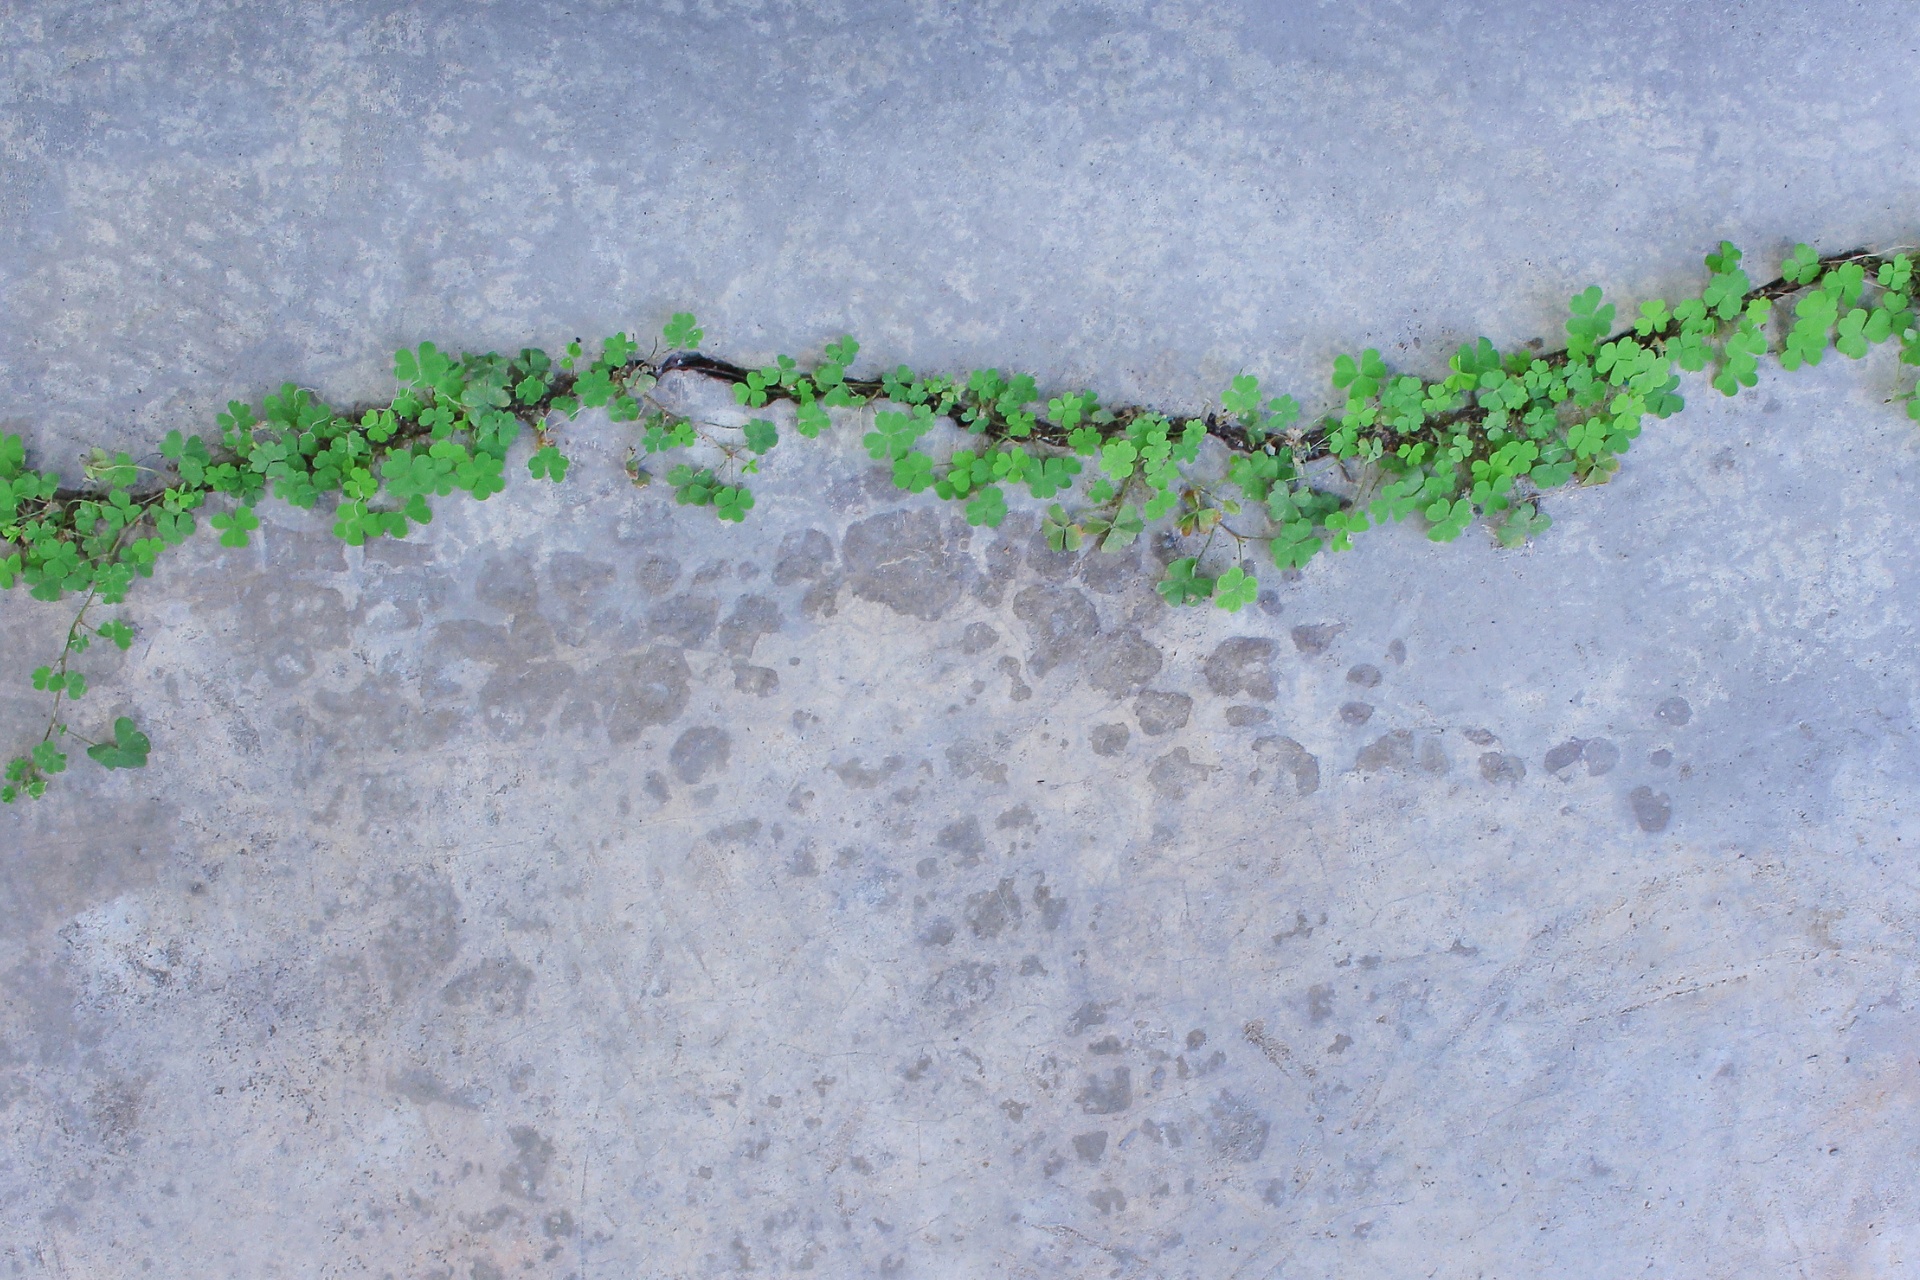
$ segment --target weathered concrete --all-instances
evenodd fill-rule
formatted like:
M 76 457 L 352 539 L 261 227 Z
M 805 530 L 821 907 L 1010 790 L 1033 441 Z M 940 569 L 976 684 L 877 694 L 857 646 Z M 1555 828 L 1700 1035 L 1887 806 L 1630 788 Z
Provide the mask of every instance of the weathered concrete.
M 191 543 L 131 603 L 141 642 L 100 666 L 99 706 L 138 709 L 156 751 L 144 773 L 77 772 L 41 805 L 1 813 L 0 1266 L 17 1275 L 1141 1275 L 1899 1275 L 1920 1252 L 1915 813 L 1920 436 L 1887 403 L 1896 371 L 1880 357 L 1778 376 L 1731 406 L 1695 383 L 1687 415 L 1652 429 L 1614 485 L 1556 499 L 1554 530 L 1521 554 L 1392 530 L 1283 584 L 1243 616 L 1160 608 L 1145 575 L 1037 551 L 1029 513 L 988 534 L 878 483 L 852 441 L 780 452 L 746 526 L 724 527 L 624 481 L 620 429 L 583 421 L 573 478 L 442 511 L 423 538 L 356 551 L 280 505 L 247 551 Z M 1595 278 L 1628 292 L 1675 286 L 1713 238 L 1893 242 L 1911 234 L 1920 167 L 1900 123 L 1920 116 L 1910 11 L 1684 13 L 1331 12 L 1287 19 L 1198 7 L 1045 9 L 746 10 L 667 16 L 415 8 L 393 13 L 28 6 L 7 13 L 1 415 L 50 451 L 145 440 L 288 374 L 344 398 L 371 391 L 399 341 L 500 346 L 646 323 L 691 305 L 730 355 L 861 333 L 876 361 L 993 362 L 1177 405 L 1245 367 L 1306 379 L 1335 345 L 1374 340 L 1413 364 L 1467 332 L 1546 333 L 1557 298 Z M 15 593 L 0 604 L 0 652 L 38 654 L 63 619 Z M 0 709 L 9 742 L 36 710 L 12 684 Z

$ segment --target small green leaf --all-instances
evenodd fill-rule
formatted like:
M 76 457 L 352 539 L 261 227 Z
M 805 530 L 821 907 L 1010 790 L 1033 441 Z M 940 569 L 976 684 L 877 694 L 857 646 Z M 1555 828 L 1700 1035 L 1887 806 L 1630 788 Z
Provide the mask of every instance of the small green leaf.
M 1116 517 L 1102 538 L 1100 548 L 1103 553 L 1117 553 L 1133 543 L 1145 527 L 1138 508 L 1129 505 Z
M 35 745 L 31 751 L 32 766 L 44 774 L 53 775 L 64 771 L 67 764 L 67 756 L 63 753 L 50 741 L 44 741 Z
M 1183 605 L 1212 596 L 1216 580 L 1196 573 L 1197 557 L 1178 558 L 1169 563 L 1164 577 L 1156 586 L 1156 590 L 1171 605 Z
M 124 651 L 130 648 L 134 635 L 134 628 L 123 620 L 112 620 L 96 628 L 96 632 L 100 637 L 111 641 L 119 649 Z
M 605 365 L 616 369 L 625 366 L 633 356 L 637 349 L 635 343 L 622 330 L 607 338 L 603 344 L 601 360 Z
M 1530 538 L 1544 531 L 1551 525 L 1551 518 L 1531 504 L 1521 504 L 1513 509 L 1496 530 L 1496 535 L 1503 546 L 1510 548 L 1521 546 Z
M 1810 284 L 1819 274 L 1818 254 L 1811 246 L 1801 243 L 1796 245 L 1787 259 L 1782 263 L 1781 274 L 1790 284 Z
M 697 349 L 704 335 L 702 330 L 696 326 L 694 314 L 687 312 L 678 312 L 671 316 L 663 331 L 664 340 L 668 347 L 676 349 Z
M 1230 613 L 1235 612 L 1256 599 L 1258 591 L 1258 583 L 1255 577 L 1246 573 L 1240 565 L 1233 565 L 1217 579 L 1213 600 L 1217 607 Z
M 220 542 L 223 547 L 240 548 L 248 545 L 250 533 L 260 528 L 260 522 L 250 506 L 242 505 L 235 508 L 231 514 L 214 514 L 208 522 L 217 530 L 221 531 Z
M 912 450 L 893 462 L 893 478 L 897 487 L 916 494 L 935 485 L 932 457 L 918 450 Z
M 1222 404 L 1227 412 L 1241 418 L 1250 418 L 1258 412 L 1260 401 L 1259 379 L 1251 375 L 1241 375 L 1234 378 L 1230 387 L 1222 396 Z
M 114 738 L 108 742 L 96 744 L 88 748 L 88 756 L 107 769 L 140 768 L 146 765 L 150 748 L 149 738 L 139 731 L 131 717 L 120 716 L 114 721 Z
M 531 475 L 535 478 L 546 478 L 557 484 L 564 480 L 570 461 L 554 446 L 549 444 L 539 448 L 529 457 L 528 466 Z
M 762 419 L 753 419 L 747 423 L 743 429 L 746 444 L 748 448 L 757 454 L 763 454 L 775 447 L 778 442 L 778 435 L 775 425 L 770 421 Z
M 987 485 L 966 502 L 964 509 L 967 524 L 975 526 L 997 527 L 1005 517 L 1007 508 L 1003 492 L 997 485 Z
M 713 491 L 712 500 L 716 513 L 721 520 L 738 523 L 744 520 L 746 512 L 754 506 L 754 499 L 751 491 L 744 486 L 720 486 Z
M 1070 518 L 1059 503 L 1050 506 L 1043 521 L 1043 528 L 1048 545 L 1054 552 L 1070 552 L 1078 549 L 1082 542 L 1082 531 Z

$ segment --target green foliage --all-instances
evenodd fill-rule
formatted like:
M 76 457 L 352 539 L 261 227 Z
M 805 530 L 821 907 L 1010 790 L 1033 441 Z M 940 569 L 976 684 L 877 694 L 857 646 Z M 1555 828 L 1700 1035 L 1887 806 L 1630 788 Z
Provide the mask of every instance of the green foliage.
M 570 461 L 554 445 L 541 445 L 528 459 L 528 469 L 533 478 L 546 478 L 557 484 L 564 480 Z
M 1565 326 L 1569 338 L 1566 350 L 1570 360 L 1577 360 L 1591 355 L 1599 341 L 1609 332 L 1613 323 L 1615 310 L 1613 304 L 1601 305 L 1602 291 L 1598 285 L 1590 287 L 1572 298 L 1569 303 L 1570 316 Z
M 1593 286 L 1570 299 L 1564 351 L 1502 350 L 1485 337 L 1459 347 L 1438 378 L 1394 370 L 1377 348 L 1334 359 L 1331 406 L 1316 419 L 1242 372 L 1219 394 L 1220 415 L 1179 420 L 1139 407 L 1102 404 L 1091 390 L 1044 396 L 1031 375 L 979 368 L 951 378 L 898 366 L 871 379 L 852 374 L 860 343 L 842 335 L 810 369 L 788 355 L 752 370 L 705 360 L 749 411 L 790 403 L 798 436 L 814 440 L 833 424 L 831 410 L 873 410 L 862 444 L 901 489 L 956 502 L 969 525 L 998 527 L 1016 501 L 1047 502 L 1041 529 L 1053 550 L 1119 552 L 1156 526 L 1178 549 L 1155 588 L 1169 602 L 1243 609 L 1259 592 L 1245 554 L 1259 547 L 1283 570 L 1298 570 L 1371 528 L 1418 515 L 1434 541 L 1457 540 L 1478 520 L 1505 546 L 1519 547 L 1551 525 L 1541 496 L 1565 483 L 1610 478 L 1648 419 L 1679 412 L 1681 375 L 1702 372 L 1727 396 L 1756 385 L 1779 305 L 1788 317 L 1777 348 L 1784 369 L 1820 363 L 1829 347 L 1854 360 L 1892 340 L 1905 364 L 1920 365 L 1909 255 L 1821 255 L 1797 245 L 1774 283 L 1756 289 L 1735 246 L 1724 240 L 1705 256 L 1706 277 L 1697 296 L 1641 301 L 1616 333 L 1616 308 Z M 92 703 L 88 674 L 73 665 L 97 638 L 129 650 L 135 630 L 124 618 L 88 626 L 89 608 L 120 603 L 166 550 L 196 534 L 202 513 L 225 547 L 249 546 L 263 497 L 332 512 L 332 531 L 349 544 L 406 536 L 455 492 L 481 501 L 505 488 L 508 457 L 528 435 L 527 474 L 559 484 L 571 467 L 555 433 L 585 408 L 637 425 L 628 471 L 637 486 L 651 479 L 639 456 L 677 453 L 665 475 L 677 501 L 739 524 L 756 501 L 745 481 L 771 465 L 781 434 L 767 414 L 730 428 L 674 415 L 651 397 L 662 367 L 622 330 L 606 338 L 594 356 L 575 338 L 557 359 L 538 349 L 456 356 L 427 342 L 394 353 L 395 392 L 387 401 L 339 412 L 308 389 L 287 383 L 255 404 L 230 401 L 207 436 L 170 431 L 147 458 L 93 450 L 75 487 L 30 466 L 23 438 L 0 431 L 0 591 L 23 585 L 36 600 L 82 599 L 58 659 L 32 669 L 30 684 L 51 710 L 44 734 L 6 764 L 0 799 L 36 798 L 67 765 L 68 710 Z M 140 767 L 150 747 L 129 716 L 86 753 L 106 768 Z M 705 336 L 690 312 L 677 312 L 661 330 L 668 350 L 694 351 Z M 1308 481 L 1311 461 L 1336 462 L 1359 489 L 1348 498 Z M 1225 470 L 1197 465 L 1210 435 L 1225 452 Z M 1920 422 L 1920 386 L 1903 403 Z
M 717 515 L 721 520 L 737 523 L 743 521 L 747 511 L 754 506 L 753 494 L 743 486 L 723 486 L 714 489 L 712 499 Z
M 1168 604 L 1179 606 L 1205 599 L 1212 595 L 1216 584 L 1215 579 L 1197 573 L 1198 557 L 1189 556 L 1173 560 L 1167 566 L 1164 576 L 1156 586 L 1156 590 Z
M 746 447 L 756 454 L 765 454 L 778 444 L 778 434 L 773 422 L 762 419 L 754 419 L 747 423 L 743 430 Z
M 221 532 L 220 541 L 221 545 L 232 548 L 246 547 L 249 542 L 249 534 L 260 527 L 260 522 L 250 506 L 242 505 L 234 509 L 231 513 L 214 515 L 209 522 L 213 528 Z
M 933 422 L 932 413 L 902 413 L 895 411 L 881 411 L 875 415 L 874 429 L 865 435 L 863 442 L 871 457 L 878 461 L 897 460 L 904 457 L 917 439 L 931 429 Z
M 1258 581 L 1236 563 L 1226 570 L 1215 582 L 1213 600 L 1216 606 L 1228 612 L 1235 612 L 1256 599 L 1258 591 Z
M 977 492 L 965 505 L 965 517 L 968 525 L 994 527 L 1001 523 L 1008 509 L 1002 490 L 996 485 L 988 485 Z
M 150 745 L 148 737 L 139 731 L 130 717 L 120 716 L 114 722 L 114 738 L 106 742 L 94 744 L 87 749 L 88 756 L 107 769 L 139 768 L 146 766 Z
M 703 332 L 696 324 L 694 315 L 689 312 L 677 312 L 672 315 L 663 330 L 664 343 L 671 349 L 697 349 L 704 336 Z
M 1796 245 L 1781 267 L 1781 277 L 1789 283 L 1799 285 L 1811 283 L 1819 274 L 1819 262 L 1817 253 L 1807 244 L 1801 243 Z

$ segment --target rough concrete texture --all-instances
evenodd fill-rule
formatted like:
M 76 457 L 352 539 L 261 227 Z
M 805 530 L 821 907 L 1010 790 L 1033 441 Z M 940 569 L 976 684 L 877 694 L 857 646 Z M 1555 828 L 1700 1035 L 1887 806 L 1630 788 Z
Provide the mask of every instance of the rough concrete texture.
M 1920 1258 L 1920 1019 L 1916 1019 L 1916 438 L 1885 356 L 1780 376 L 1730 405 L 1693 381 L 1686 415 L 1652 428 L 1615 484 L 1553 499 L 1554 529 L 1524 553 L 1390 530 L 1271 589 L 1244 615 L 1162 609 L 1148 585 L 1161 542 L 1114 560 L 1047 555 L 1026 509 L 990 533 L 889 489 L 852 442 L 781 451 L 744 528 L 626 484 L 623 428 L 582 420 L 572 478 L 441 511 L 422 537 L 350 550 L 283 505 L 244 552 L 197 539 L 135 594 L 133 652 L 94 656 L 99 711 L 136 710 L 155 741 L 145 772 L 75 771 L 44 803 L 0 813 L 0 1272 L 33 1276 L 962 1276 L 1893 1276 Z M 0 114 L 0 418 L 50 455 L 150 439 L 289 375 L 344 400 L 378 391 L 391 347 L 548 344 L 697 308 L 722 352 L 752 358 L 856 331 L 876 361 L 1031 366 L 1048 382 L 1189 405 L 1244 367 L 1310 386 L 1336 346 L 1372 341 L 1421 370 L 1463 336 L 1550 334 L 1559 298 L 1595 279 L 1632 297 L 1681 288 L 1721 234 L 1761 251 L 1910 239 L 1920 180 L 1912 8 L 1381 6 L 1271 12 L 1211 5 L 627 8 L 178 6 L 19 5 L 0 13 L 7 107 Z M 23 677 L 65 618 L 14 593 L 0 607 L 6 741 L 31 731 Z

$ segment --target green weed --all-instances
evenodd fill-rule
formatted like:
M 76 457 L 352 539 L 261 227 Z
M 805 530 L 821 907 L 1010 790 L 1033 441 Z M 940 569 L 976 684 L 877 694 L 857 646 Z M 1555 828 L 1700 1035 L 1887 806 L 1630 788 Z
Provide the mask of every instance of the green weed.
M 577 338 L 561 353 L 449 354 L 426 342 L 393 356 L 398 391 L 385 403 L 339 410 L 291 383 L 254 405 L 232 401 L 206 437 L 171 430 L 148 459 L 94 451 L 77 486 L 30 467 L 21 436 L 0 433 L 0 591 L 23 585 L 36 600 L 80 599 L 60 655 L 29 675 L 50 708 L 45 732 L 5 764 L 0 800 L 38 797 L 67 766 L 69 738 L 105 769 L 144 767 L 151 745 L 130 714 L 116 714 L 98 742 L 80 735 L 68 719 L 94 692 L 75 662 L 96 638 L 127 650 L 136 634 L 123 618 L 92 624 L 92 611 L 118 605 L 163 552 L 195 534 L 202 513 L 224 547 L 244 550 L 262 524 L 254 509 L 267 496 L 304 508 L 332 504 L 334 534 L 350 544 L 406 536 L 455 492 L 481 501 L 505 489 L 508 455 L 528 436 L 527 475 L 559 484 L 571 466 L 555 435 L 585 407 L 639 426 L 627 469 L 636 486 L 652 480 L 641 455 L 682 454 L 664 474 L 678 501 L 740 524 L 756 506 L 746 480 L 771 461 L 782 434 L 768 415 L 734 428 L 677 416 L 652 396 L 661 375 L 682 367 L 731 382 L 736 403 L 749 411 L 790 404 L 798 436 L 811 441 L 832 426 L 831 409 L 873 410 L 861 443 L 903 490 L 957 503 L 969 525 L 999 526 L 1017 489 L 1045 503 L 1044 538 L 1058 552 L 1123 550 L 1154 524 L 1196 544 L 1166 565 L 1156 589 L 1169 604 L 1239 610 L 1258 598 L 1255 553 L 1291 571 L 1373 527 L 1417 517 L 1431 540 L 1452 541 L 1481 519 L 1503 546 L 1519 547 L 1551 525 L 1540 499 L 1562 484 L 1607 481 L 1648 420 L 1680 411 L 1680 374 L 1701 371 L 1727 396 L 1756 384 L 1759 358 L 1774 350 L 1787 370 L 1820 363 L 1830 349 L 1857 360 L 1881 342 L 1898 341 L 1904 363 L 1920 364 L 1908 252 L 1821 254 L 1797 244 L 1773 281 L 1755 287 L 1730 242 L 1706 255 L 1707 280 L 1696 298 L 1642 301 L 1624 323 L 1596 285 L 1570 299 L 1562 351 L 1499 350 L 1485 337 L 1458 349 L 1439 378 L 1392 370 L 1376 348 L 1335 358 L 1332 408 L 1310 421 L 1292 396 L 1268 394 L 1255 374 L 1235 375 L 1215 409 L 1178 418 L 1142 407 L 1104 404 L 1087 389 L 1044 397 L 1031 375 L 986 368 L 947 378 L 900 366 L 871 378 L 853 375 L 860 344 L 842 336 L 809 369 L 787 354 L 754 369 L 695 354 L 705 335 L 690 312 L 674 312 L 663 328 L 664 358 L 617 331 L 592 356 Z M 1345 497 L 1311 483 L 1308 465 L 1331 459 L 1358 488 Z M 1197 465 L 1209 439 L 1225 456 L 1224 476 Z M 967 437 L 954 447 L 927 444 L 944 420 Z M 1905 411 L 1920 422 L 1920 386 Z

